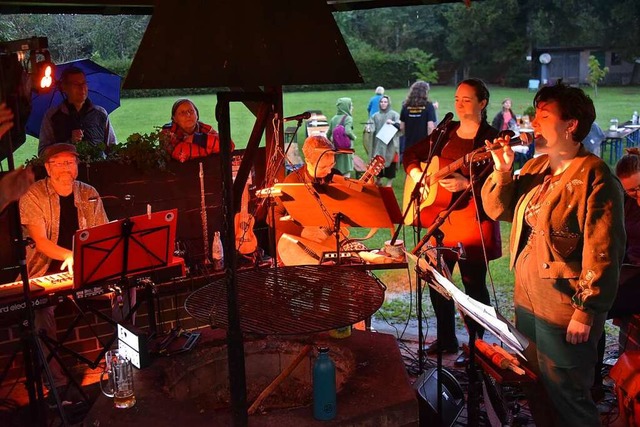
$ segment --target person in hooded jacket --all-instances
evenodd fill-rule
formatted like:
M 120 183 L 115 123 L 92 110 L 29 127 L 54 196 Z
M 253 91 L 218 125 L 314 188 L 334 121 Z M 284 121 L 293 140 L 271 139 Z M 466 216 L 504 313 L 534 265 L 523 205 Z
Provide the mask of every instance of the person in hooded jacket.
M 393 180 L 396 176 L 399 148 L 399 132 L 397 132 L 387 144 L 376 136 L 375 136 L 372 146 L 371 159 L 378 155 L 382 156 L 385 160 L 385 167 L 378 176 L 376 184 L 381 185 L 382 178 L 387 178 L 386 186 L 391 187 Z M 372 116 L 375 128 L 374 136 L 387 124 L 392 125 L 400 130 L 400 117 L 399 113 L 391 109 L 391 100 L 387 95 L 383 95 L 379 102 L 379 111 Z
M 353 105 L 351 98 L 343 97 L 338 99 L 336 103 L 337 111 L 336 115 L 331 119 L 329 128 L 325 136 L 333 143 L 332 135 L 335 128 L 342 122 L 347 136 L 351 141 L 351 148 L 353 148 L 353 143 L 356 139 L 356 136 L 353 130 L 353 119 L 352 115 Z M 345 178 L 349 178 L 352 170 L 353 170 L 353 154 L 335 154 L 335 168 L 340 171 Z

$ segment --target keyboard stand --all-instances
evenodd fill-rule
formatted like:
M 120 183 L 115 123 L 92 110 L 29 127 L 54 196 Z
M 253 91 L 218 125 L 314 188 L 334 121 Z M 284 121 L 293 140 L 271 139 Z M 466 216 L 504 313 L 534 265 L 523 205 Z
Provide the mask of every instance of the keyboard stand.
M 67 298 L 73 305 L 77 313 L 75 317 L 71 322 L 60 340 L 57 340 L 44 334 L 39 334 L 50 352 L 47 358 L 48 363 L 54 356 L 60 362 L 58 353 L 61 352 L 71 355 L 94 370 L 99 365 L 104 356 L 111 348 L 117 337 L 117 326 L 118 322 L 112 317 L 105 314 L 100 310 L 91 306 L 91 299 L 83 299 L 82 303 L 73 295 Z M 81 321 L 90 330 L 92 335 L 98 342 L 101 348 L 100 353 L 92 360 L 65 345 L 76 328 L 81 325 Z M 87 315 L 93 315 L 115 327 L 108 340 L 103 341 Z M 129 323 L 144 300 L 138 301 L 131 307 L 131 292 L 136 292 L 132 286 L 126 294 L 129 294 L 128 301 L 130 308 L 127 313 L 121 321 L 121 323 Z M 113 305 L 111 309 L 113 312 Z

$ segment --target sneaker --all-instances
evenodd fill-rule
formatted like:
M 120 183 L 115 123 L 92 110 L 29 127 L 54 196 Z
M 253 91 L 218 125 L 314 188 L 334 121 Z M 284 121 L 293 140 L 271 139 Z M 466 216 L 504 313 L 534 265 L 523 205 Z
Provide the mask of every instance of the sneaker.
M 56 388 L 57 393 L 62 407 L 76 405 L 79 403 L 84 402 L 84 400 L 80 393 L 76 391 L 74 387 L 70 387 L 67 385 Z M 57 409 L 57 403 L 53 394 L 50 390 L 45 399 L 47 406 L 51 409 Z
M 460 368 L 465 367 L 467 366 L 469 362 L 469 358 L 466 353 L 462 352 L 456 359 L 454 362 L 454 366 Z
M 454 354 L 458 352 L 458 346 L 459 345 L 455 344 L 451 346 L 448 346 L 441 349 L 440 348 L 437 340 L 434 340 L 425 350 L 425 352 L 430 355 L 435 354 L 436 354 L 440 351 L 444 354 Z

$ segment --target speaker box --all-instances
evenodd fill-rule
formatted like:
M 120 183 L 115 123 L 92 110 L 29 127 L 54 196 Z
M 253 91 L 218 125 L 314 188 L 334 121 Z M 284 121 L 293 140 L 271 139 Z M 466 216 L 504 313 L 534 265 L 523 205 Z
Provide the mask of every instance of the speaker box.
M 438 413 L 437 388 L 438 374 L 438 370 L 433 368 L 424 372 L 414 384 L 418 398 L 419 404 L 419 426 L 452 426 L 460 414 L 464 406 L 464 394 L 461 387 L 453 375 L 445 369 L 442 369 L 442 413 L 440 417 Z

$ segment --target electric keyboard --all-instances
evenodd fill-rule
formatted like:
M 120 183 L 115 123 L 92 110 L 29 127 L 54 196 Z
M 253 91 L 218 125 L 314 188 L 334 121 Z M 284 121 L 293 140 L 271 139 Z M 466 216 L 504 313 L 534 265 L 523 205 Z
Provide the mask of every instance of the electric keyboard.
M 20 282 L 16 282 L 4 284 L 0 284 L 0 298 L 9 297 L 23 294 L 23 283 L 21 280 Z M 30 292 L 40 291 L 44 289 L 44 287 L 37 284 L 32 280 L 29 281 L 29 286 Z
M 142 279 L 149 279 L 156 283 L 173 280 L 185 276 L 185 267 L 183 259 L 175 257 L 172 263 L 166 266 L 150 270 L 134 273 L 126 276 L 135 284 L 132 286 L 137 286 Z M 30 279 L 29 280 L 30 292 L 39 295 L 41 290 L 48 293 L 69 290 L 73 288 L 74 276 L 68 272 L 62 272 Z M 22 295 L 23 287 L 22 281 L 4 284 L 0 284 L 0 299 L 6 299 Z M 87 292 L 82 292 L 83 288 L 76 289 L 76 294 L 82 296 L 91 296 L 96 293 L 95 288 L 98 288 L 116 283 L 117 279 L 91 287 Z

